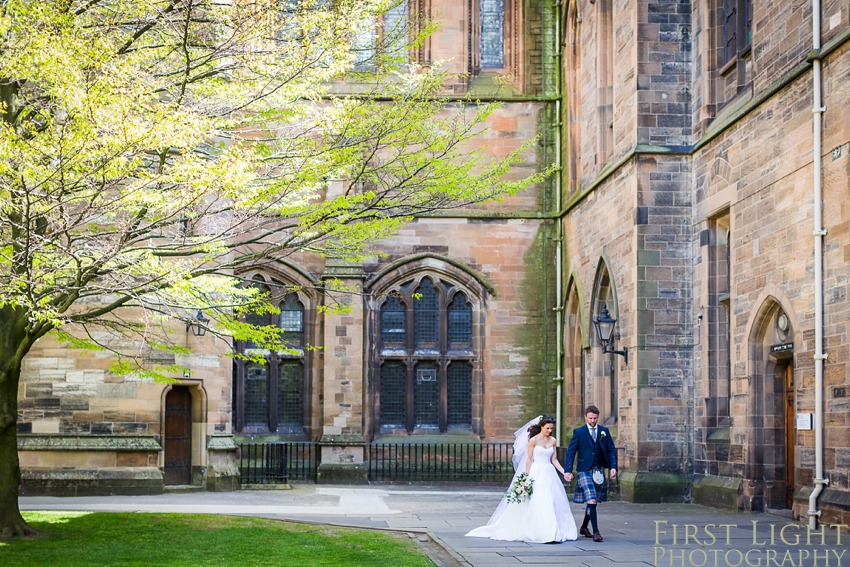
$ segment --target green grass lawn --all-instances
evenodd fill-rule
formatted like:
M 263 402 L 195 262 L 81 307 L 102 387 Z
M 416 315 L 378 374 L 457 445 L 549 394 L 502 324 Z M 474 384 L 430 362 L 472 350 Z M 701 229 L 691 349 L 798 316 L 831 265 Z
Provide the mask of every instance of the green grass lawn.
M 45 532 L 46 537 L 0 542 L 0 565 L 20 567 L 131 566 L 292 566 L 422 567 L 434 565 L 409 538 L 378 532 L 282 522 L 253 518 L 179 514 L 105 513 L 68 512 L 30 512 L 23 515 L 32 526 Z

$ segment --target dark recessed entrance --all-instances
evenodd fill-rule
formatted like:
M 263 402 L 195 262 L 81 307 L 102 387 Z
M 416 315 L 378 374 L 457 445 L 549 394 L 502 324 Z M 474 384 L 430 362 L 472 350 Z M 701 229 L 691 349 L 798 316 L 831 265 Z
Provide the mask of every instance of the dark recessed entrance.
M 164 436 L 165 466 L 165 485 L 191 484 L 191 431 L 192 427 L 191 410 L 191 395 L 187 386 L 176 386 L 166 395 L 165 406 L 165 427 Z

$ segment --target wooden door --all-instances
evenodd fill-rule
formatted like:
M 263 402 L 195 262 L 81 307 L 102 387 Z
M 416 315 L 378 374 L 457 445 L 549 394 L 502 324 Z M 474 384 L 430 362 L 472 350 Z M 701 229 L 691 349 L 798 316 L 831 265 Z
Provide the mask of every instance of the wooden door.
M 166 396 L 164 443 L 165 459 L 165 485 L 174 485 L 191 484 L 191 432 L 192 428 L 191 409 L 191 395 L 187 386 L 175 386 Z
M 786 401 L 785 422 L 785 446 L 786 460 L 785 458 L 786 482 L 785 507 L 791 510 L 793 503 L 793 499 L 795 484 L 795 437 L 796 423 L 795 400 L 795 392 L 793 376 L 793 364 L 789 362 L 785 369 L 785 397 Z

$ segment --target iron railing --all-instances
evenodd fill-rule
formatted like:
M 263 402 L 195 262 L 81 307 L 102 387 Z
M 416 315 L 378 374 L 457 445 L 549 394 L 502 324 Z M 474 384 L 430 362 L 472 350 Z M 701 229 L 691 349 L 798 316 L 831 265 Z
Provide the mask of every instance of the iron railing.
M 514 471 L 512 462 L 513 443 L 483 443 L 461 444 L 435 443 L 372 443 L 366 445 L 366 460 L 369 482 L 456 482 L 505 484 L 511 481 Z M 302 442 L 239 443 L 238 463 L 241 483 L 247 485 L 284 483 L 294 480 L 316 481 L 317 472 L 317 443 Z M 608 499 L 619 500 L 619 478 L 609 480 Z M 566 447 L 557 447 L 557 457 L 563 465 L 566 454 Z M 568 494 L 572 496 L 575 486 L 574 482 L 564 484 Z M 624 448 L 617 448 L 620 459 Z
M 286 483 L 291 480 L 315 480 L 317 464 L 315 443 L 301 442 L 267 442 L 265 443 L 247 443 L 239 444 L 238 463 L 240 474 L 240 482 L 244 485 L 269 484 L 279 484 Z
M 367 446 L 368 475 L 371 482 L 411 481 L 448 482 L 482 482 L 505 483 L 510 481 L 514 473 L 512 462 L 513 450 L 513 443 L 490 443 L 454 444 L 432 443 L 372 443 Z

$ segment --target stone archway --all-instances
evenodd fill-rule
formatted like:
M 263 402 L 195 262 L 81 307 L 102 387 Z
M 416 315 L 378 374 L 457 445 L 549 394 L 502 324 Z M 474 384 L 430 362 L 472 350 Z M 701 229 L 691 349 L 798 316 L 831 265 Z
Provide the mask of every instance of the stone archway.
M 607 307 L 611 317 L 619 321 L 619 309 L 615 285 L 611 276 L 611 272 L 604 257 L 599 260 L 593 287 L 593 294 L 591 299 L 589 333 L 588 342 L 591 346 L 589 375 L 592 381 L 592 386 L 588 389 L 586 402 L 593 403 L 601 409 L 600 422 L 608 426 L 617 425 L 619 414 L 619 394 L 617 364 L 615 355 L 602 353 L 602 346 L 593 329 L 593 323 L 602 313 L 603 308 Z M 613 338 L 619 339 L 619 330 L 617 329 Z
M 795 488 L 796 436 L 794 417 L 796 410 L 796 386 L 794 380 L 794 361 L 796 318 L 786 301 L 773 295 L 765 295 L 750 320 L 748 327 L 748 371 L 749 385 L 748 400 L 746 477 L 750 480 L 744 488 L 752 512 L 768 509 L 786 509 L 791 507 Z
M 585 384 L 585 355 L 583 325 L 584 317 L 582 312 L 581 297 L 576 280 L 570 280 L 565 321 L 564 344 L 564 355 L 563 424 L 559 424 L 563 433 L 581 421 L 583 417 L 583 409 L 586 403 Z

